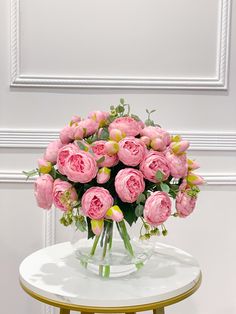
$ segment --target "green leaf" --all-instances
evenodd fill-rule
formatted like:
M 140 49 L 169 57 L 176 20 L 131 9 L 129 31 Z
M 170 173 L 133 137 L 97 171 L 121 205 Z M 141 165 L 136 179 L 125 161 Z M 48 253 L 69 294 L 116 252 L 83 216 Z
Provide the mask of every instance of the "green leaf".
M 22 171 L 23 174 L 27 177 L 26 180 L 27 180 L 31 177 L 38 175 L 38 170 L 36 169 L 34 169 L 30 171 Z
M 155 125 L 153 120 L 149 119 L 145 120 L 145 125 L 148 126 L 154 126 Z
M 108 140 L 109 138 L 109 132 L 107 128 L 103 128 L 99 137 L 99 139 L 104 140 Z
M 164 175 L 162 171 L 158 170 L 155 175 L 155 178 L 159 181 L 163 181 Z
M 147 114 L 149 114 L 149 110 L 147 109 L 145 110 Z
M 105 160 L 105 156 L 103 156 L 97 160 L 97 164 L 101 163 Z
M 91 225 L 91 220 L 88 216 L 86 219 L 87 219 L 87 223 L 88 233 L 88 239 L 93 238 L 94 238 L 95 235 L 92 230 Z
M 139 121 L 141 121 L 141 119 L 139 118 L 140 117 L 134 114 L 131 114 L 131 116 L 134 120 Z
M 141 193 L 138 198 L 136 202 L 137 204 L 141 203 L 145 203 L 146 198 L 145 194 Z
M 118 105 L 116 108 L 117 113 L 123 113 L 125 110 L 123 105 Z
M 138 218 L 139 217 L 143 215 L 144 206 L 140 204 L 136 206 L 135 210 L 135 214 Z
M 87 225 L 85 220 L 83 216 L 78 217 L 80 218 L 75 222 L 75 224 L 77 228 L 78 229 L 82 232 L 85 232 L 87 229 Z
M 123 106 L 125 102 L 124 98 L 120 98 L 120 102 Z
M 170 189 L 170 187 L 165 183 L 161 182 L 160 185 L 163 192 L 169 193 Z
M 77 141 L 77 145 L 78 145 L 80 149 L 86 151 L 87 149 L 87 148 L 81 141 Z

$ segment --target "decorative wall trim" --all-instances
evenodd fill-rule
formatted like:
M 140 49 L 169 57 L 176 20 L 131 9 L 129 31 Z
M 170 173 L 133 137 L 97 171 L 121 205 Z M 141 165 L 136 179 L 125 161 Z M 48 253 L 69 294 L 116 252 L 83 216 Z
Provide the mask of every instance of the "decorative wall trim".
M 150 78 L 134 77 L 130 78 L 102 77 L 69 77 L 71 76 L 64 77 L 28 75 L 29 76 L 23 75 L 20 72 L 20 0 L 11 0 L 11 82 L 10 86 L 31 87 L 49 87 L 72 88 L 87 88 L 142 89 L 194 89 L 217 90 L 227 90 L 228 72 L 228 63 L 230 26 L 231 4 L 231 0 L 219 0 L 219 11 L 220 9 L 218 24 L 218 44 L 216 58 L 216 76 L 212 77 L 191 77 L 187 78 L 181 77 L 164 77 Z
M 0 147 L 5 148 L 44 148 L 52 141 L 58 139 L 59 134 L 59 130 L 41 130 L 13 129 L 0 129 Z M 176 134 L 181 134 L 184 139 L 190 141 L 191 145 L 190 150 L 195 150 L 218 151 L 216 150 L 225 151 L 236 151 L 236 132 L 201 132 L 179 131 L 172 131 L 169 133 Z
M 207 183 L 207 185 L 236 185 L 236 173 L 216 173 L 212 172 L 214 173 L 201 173 L 202 177 L 203 176 Z M 15 183 L 32 184 L 35 180 L 35 178 L 32 178 L 26 181 L 26 176 L 19 171 L 2 171 L 1 169 L 0 174 L 0 183 Z M 50 236 L 48 237 L 50 238 L 45 240 L 45 243 L 53 243 Z M 47 216 L 45 219 L 47 220 Z

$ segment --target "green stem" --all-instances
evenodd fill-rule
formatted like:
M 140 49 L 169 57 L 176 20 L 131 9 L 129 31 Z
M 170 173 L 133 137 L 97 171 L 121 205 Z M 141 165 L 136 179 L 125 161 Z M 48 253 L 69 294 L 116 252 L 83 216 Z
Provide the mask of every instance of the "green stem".
M 100 238 L 100 234 L 99 236 L 96 236 L 94 240 L 94 241 L 90 254 L 90 256 L 93 256 L 95 253 L 96 247 L 97 249 L 98 242 Z
M 112 223 L 110 228 L 109 239 L 109 252 L 111 250 L 112 246 L 113 232 L 113 223 Z
M 130 242 L 130 238 L 128 234 L 124 220 L 122 220 L 119 224 L 122 234 L 123 241 L 125 246 L 127 250 L 133 258 L 135 256 L 134 253 L 132 246 Z

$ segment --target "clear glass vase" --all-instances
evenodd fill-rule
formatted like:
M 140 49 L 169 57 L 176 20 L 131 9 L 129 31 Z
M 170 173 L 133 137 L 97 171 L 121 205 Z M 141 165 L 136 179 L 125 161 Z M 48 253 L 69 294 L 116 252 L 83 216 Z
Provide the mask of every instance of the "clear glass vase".
M 88 233 L 79 231 L 75 229 L 71 243 L 74 249 L 75 255 L 82 265 L 88 270 L 102 277 L 120 277 L 125 276 L 138 270 L 143 267 L 146 262 L 151 256 L 154 249 L 154 245 L 152 240 L 141 240 L 137 237 L 131 237 L 128 232 L 126 224 L 124 220 L 118 223 L 111 221 L 105 224 L 103 231 L 100 236 L 95 236 L 92 238 L 88 239 Z

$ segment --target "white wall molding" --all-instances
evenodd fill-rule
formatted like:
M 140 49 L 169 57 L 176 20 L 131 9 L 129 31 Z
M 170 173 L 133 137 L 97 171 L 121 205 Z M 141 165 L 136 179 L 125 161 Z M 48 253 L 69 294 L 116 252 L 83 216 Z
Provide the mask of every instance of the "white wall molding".
M 211 172 L 213 173 L 201 173 L 199 174 L 203 176 L 207 183 L 207 185 L 236 185 L 236 173 L 217 173 Z M 31 178 L 28 180 L 26 180 L 26 176 L 20 171 L 5 171 L 0 170 L 0 183 L 12 183 L 31 184 L 35 181 L 35 177 Z M 50 243 L 51 240 L 46 240 L 45 244 L 46 243 Z
M 231 7 L 231 0 L 219 0 L 218 38 L 218 42 L 216 56 L 216 75 L 212 77 L 158 77 L 154 78 L 132 77 L 105 77 L 99 76 L 95 77 L 67 76 L 68 77 L 62 76 L 58 77 L 51 75 L 44 76 L 30 75 L 24 75 L 20 73 L 20 0 L 12 0 L 11 3 L 11 86 L 28 87 L 50 87 L 73 88 L 94 88 L 137 89 L 195 89 L 218 90 L 223 90 L 227 89 L 228 71 L 230 23 Z
M 52 141 L 58 139 L 59 130 L 57 130 L 15 129 L 0 129 L 0 147 L 5 148 L 44 148 Z M 226 151 L 236 151 L 236 132 L 206 132 L 184 131 L 171 131 L 170 134 L 181 134 L 184 139 L 190 141 L 191 145 L 189 150 L 200 150 L 213 151 L 217 150 Z

